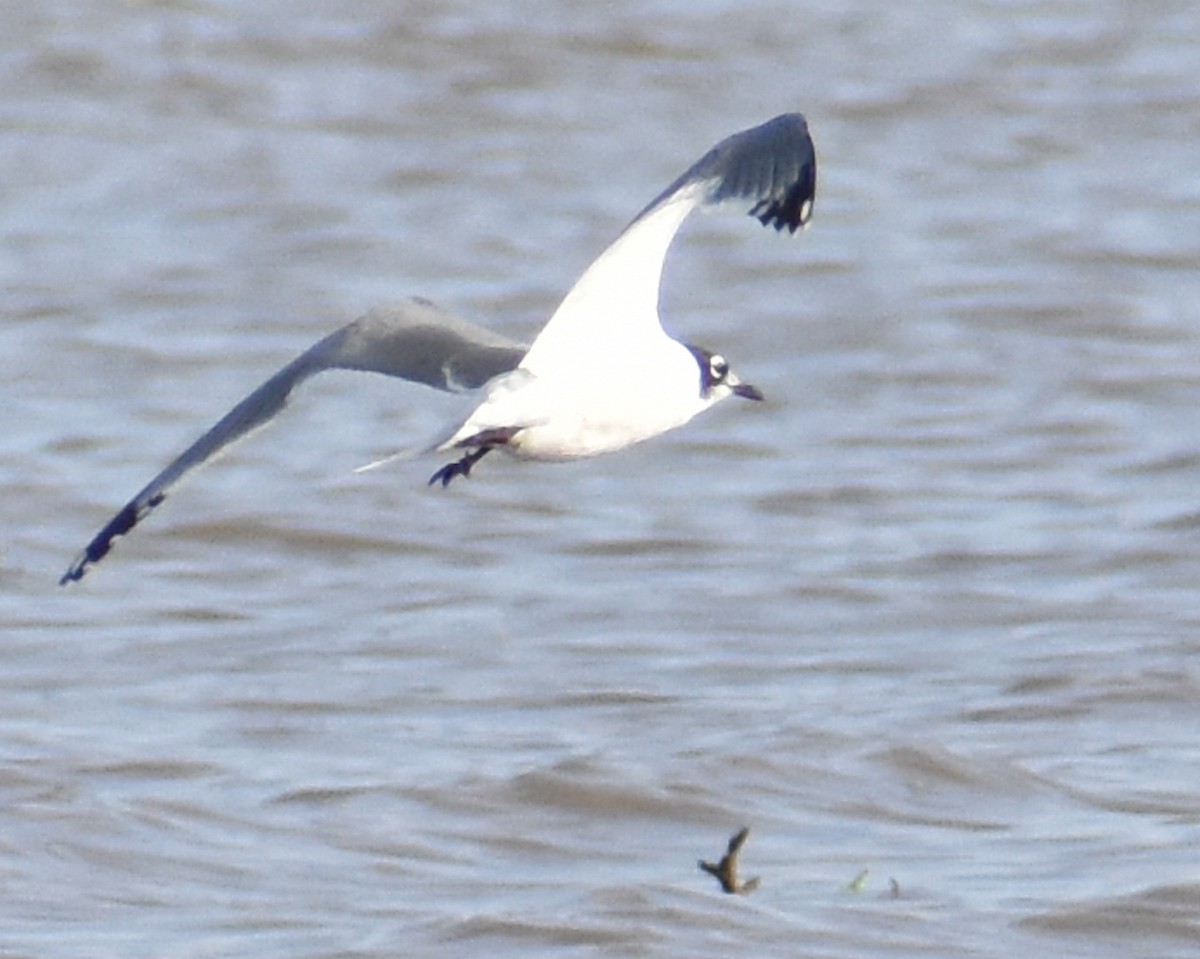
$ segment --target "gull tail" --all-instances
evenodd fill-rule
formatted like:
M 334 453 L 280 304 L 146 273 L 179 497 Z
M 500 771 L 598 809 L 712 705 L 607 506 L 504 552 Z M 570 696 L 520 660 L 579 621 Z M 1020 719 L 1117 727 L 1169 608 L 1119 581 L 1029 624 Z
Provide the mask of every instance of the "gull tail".
M 423 454 L 425 450 L 418 448 L 406 448 L 352 469 L 354 474 L 362 474 L 390 464 L 394 462 L 411 460 Z

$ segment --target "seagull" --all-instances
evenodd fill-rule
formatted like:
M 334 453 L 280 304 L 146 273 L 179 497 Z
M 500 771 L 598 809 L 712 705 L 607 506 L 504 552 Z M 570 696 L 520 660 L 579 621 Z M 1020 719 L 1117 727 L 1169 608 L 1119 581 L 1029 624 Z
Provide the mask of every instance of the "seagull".
M 458 456 L 432 475 L 428 483 L 447 486 L 496 448 L 521 459 L 553 461 L 572 460 L 618 450 L 681 426 L 729 395 L 761 401 L 761 391 L 738 378 L 723 355 L 675 339 L 664 330 L 658 311 L 660 281 L 667 249 L 690 212 L 732 201 L 750 204 L 748 212 L 764 225 L 793 234 L 811 220 L 818 165 L 807 122 L 800 113 L 788 113 L 723 139 L 653 199 L 585 271 L 529 346 L 459 318 L 419 297 L 372 311 L 322 339 L 263 383 L 152 479 L 97 534 L 60 577 L 60 586 L 79 580 L 110 551 L 116 539 L 128 533 L 164 501 L 169 491 L 182 479 L 236 441 L 268 423 L 283 409 L 296 387 L 317 373 L 337 369 L 380 373 L 454 393 L 478 392 L 476 407 L 425 451 Z

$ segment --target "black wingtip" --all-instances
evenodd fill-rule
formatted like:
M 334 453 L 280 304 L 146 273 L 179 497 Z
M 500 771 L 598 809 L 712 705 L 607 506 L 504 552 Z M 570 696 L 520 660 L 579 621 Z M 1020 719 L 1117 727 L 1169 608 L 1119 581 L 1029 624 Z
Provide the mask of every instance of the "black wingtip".
M 84 552 L 74 560 L 70 567 L 63 574 L 58 581 L 58 586 L 65 586 L 73 582 L 79 581 L 85 575 L 87 566 L 89 562 L 86 552 Z
M 765 226 L 773 226 L 777 232 L 781 232 L 786 228 L 790 234 L 795 234 L 798 229 L 807 226 L 812 216 L 815 193 L 815 166 L 809 164 L 803 172 L 803 178 L 799 181 L 779 200 L 764 200 L 755 205 L 749 212 Z
M 679 182 L 685 182 L 688 176 L 713 176 L 716 182 L 710 199 L 715 202 L 738 199 L 753 200 L 749 213 L 778 231 L 786 229 L 793 234 L 808 223 L 812 216 L 817 186 L 817 157 L 806 119 L 798 112 L 778 116 L 758 126 L 733 135 L 720 143 Z
M 786 228 L 791 235 L 807 225 L 812 218 L 817 186 L 817 158 L 806 120 L 799 114 L 786 114 L 764 124 L 762 129 L 779 144 L 776 148 L 779 152 L 772 170 L 772 191 L 748 211 L 765 226 L 772 226 L 780 232 Z M 778 187 L 788 184 L 782 195 L 777 195 Z
M 83 578 L 89 570 L 90 566 L 102 559 L 110 550 L 112 545 L 111 537 L 106 538 L 101 535 L 92 541 L 74 560 L 58 581 L 58 586 L 66 586 L 73 582 L 77 582 Z
M 158 506 L 167 497 L 160 492 L 141 504 L 136 500 L 130 502 L 115 515 L 74 560 L 58 581 L 60 586 L 66 586 L 83 578 L 87 573 L 91 566 L 99 562 L 111 551 L 115 539 L 126 534 L 151 510 Z

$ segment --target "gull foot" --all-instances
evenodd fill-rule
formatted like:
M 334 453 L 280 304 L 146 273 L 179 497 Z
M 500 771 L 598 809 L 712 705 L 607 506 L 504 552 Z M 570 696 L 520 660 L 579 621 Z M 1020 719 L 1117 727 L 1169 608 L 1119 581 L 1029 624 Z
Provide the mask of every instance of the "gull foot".
M 489 446 L 483 446 L 465 455 L 461 459 L 448 464 L 435 472 L 428 482 L 428 486 L 440 482 L 443 488 L 447 487 L 454 478 L 460 476 L 469 477 L 472 466 L 489 452 L 493 447 Z
M 433 474 L 427 485 L 433 485 L 439 481 L 444 489 L 457 476 L 469 477 L 471 468 L 492 449 L 508 443 L 521 431 L 521 427 L 505 427 L 485 430 L 455 444 L 459 448 L 477 447 L 457 461 L 447 465 Z

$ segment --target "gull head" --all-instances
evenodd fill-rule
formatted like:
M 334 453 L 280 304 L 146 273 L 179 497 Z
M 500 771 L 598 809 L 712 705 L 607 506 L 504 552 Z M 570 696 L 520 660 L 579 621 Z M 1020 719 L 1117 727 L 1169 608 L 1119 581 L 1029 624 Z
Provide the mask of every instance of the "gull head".
M 732 371 L 729 363 L 723 355 L 690 345 L 691 351 L 700 369 L 700 396 L 703 401 L 712 404 L 730 395 L 734 395 L 756 401 L 763 401 L 764 394 L 756 387 L 740 380 Z

